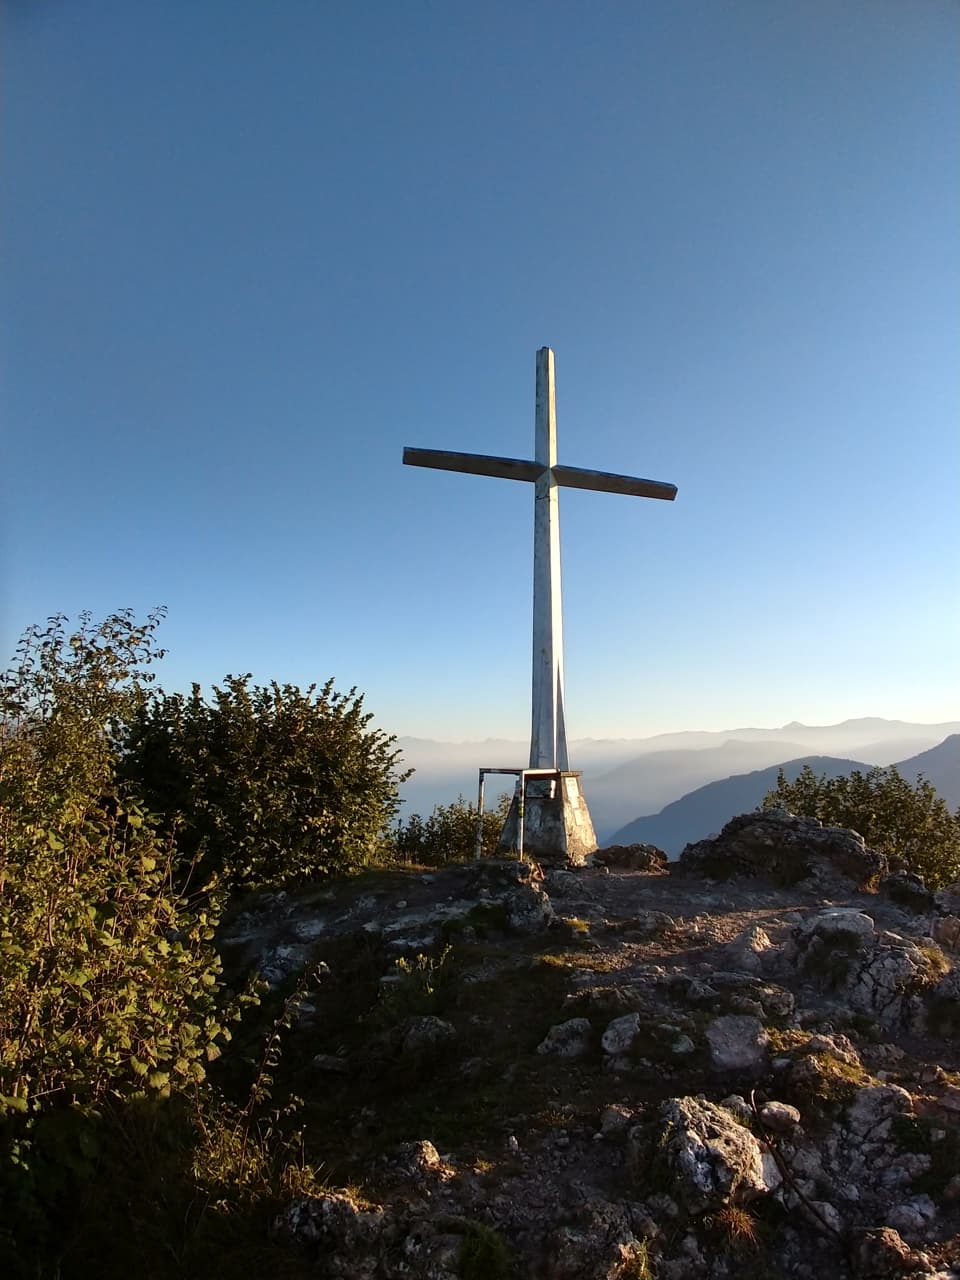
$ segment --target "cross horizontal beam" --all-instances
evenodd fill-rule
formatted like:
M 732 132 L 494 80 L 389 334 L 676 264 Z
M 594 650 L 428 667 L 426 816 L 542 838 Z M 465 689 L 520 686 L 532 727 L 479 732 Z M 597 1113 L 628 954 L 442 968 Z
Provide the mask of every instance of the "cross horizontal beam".
M 617 474 L 559 465 L 548 468 L 539 462 L 484 455 L 406 447 L 403 452 L 403 464 L 523 481 L 535 482 L 549 469 L 554 483 L 560 486 L 673 501 L 677 493 L 677 485 Z
M 550 470 L 557 485 L 596 491 L 618 493 L 634 496 L 674 501 L 677 491 L 677 486 L 669 483 L 561 465 L 557 464 Z
M 535 481 L 543 474 L 545 467 L 537 462 L 493 456 L 444 451 L 420 449 L 405 447 L 403 453 L 403 464 L 518 480 Z

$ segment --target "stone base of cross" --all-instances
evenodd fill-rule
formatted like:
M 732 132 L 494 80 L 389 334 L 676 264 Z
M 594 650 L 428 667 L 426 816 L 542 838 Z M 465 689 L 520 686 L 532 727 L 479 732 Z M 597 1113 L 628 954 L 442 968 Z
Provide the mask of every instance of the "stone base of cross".
M 581 772 L 568 770 L 525 779 L 525 788 L 518 784 L 498 845 L 498 853 L 519 853 L 549 865 L 582 865 L 597 848 L 597 841 L 591 817 L 581 787 Z
M 558 488 L 562 486 L 673 501 L 677 486 L 663 482 L 560 465 L 557 460 L 554 355 L 546 346 L 537 352 L 534 460 L 408 448 L 403 453 L 404 464 L 530 482 L 534 487 L 533 650 L 531 748 L 529 770 L 489 770 L 518 773 L 521 779 L 500 843 L 500 850 L 518 849 L 544 861 L 582 862 L 598 845 L 580 786 L 580 774 L 569 769 L 565 721 Z

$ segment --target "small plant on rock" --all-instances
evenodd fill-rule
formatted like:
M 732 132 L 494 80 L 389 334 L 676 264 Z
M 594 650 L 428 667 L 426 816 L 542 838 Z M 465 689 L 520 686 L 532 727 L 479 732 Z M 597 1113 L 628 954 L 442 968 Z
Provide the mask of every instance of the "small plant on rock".
M 653 1280 L 653 1272 L 650 1261 L 648 1244 L 646 1240 L 641 1240 L 633 1248 L 631 1256 L 625 1261 L 619 1273 L 620 1280 Z
M 760 1241 L 758 1221 L 748 1209 L 741 1205 L 730 1203 L 723 1206 L 711 1219 L 711 1224 L 719 1234 L 725 1247 L 734 1252 L 739 1252 L 758 1249 Z
M 512 1256 L 508 1243 L 498 1231 L 479 1223 L 470 1222 L 465 1224 L 459 1262 L 461 1280 L 508 1280 L 512 1273 Z
M 385 1026 L 397 1025 L 406 1018 L 436 1014 L 442 1009 L 455 981 L 455 969 L 452 957 L 452 948 L 448 945 L 435 957 L 420 952 L 413 958 L 402 957 L 394 962 L 394 973 L 382 984 L 379 1001 L 373 1012 L 373 1020 Z

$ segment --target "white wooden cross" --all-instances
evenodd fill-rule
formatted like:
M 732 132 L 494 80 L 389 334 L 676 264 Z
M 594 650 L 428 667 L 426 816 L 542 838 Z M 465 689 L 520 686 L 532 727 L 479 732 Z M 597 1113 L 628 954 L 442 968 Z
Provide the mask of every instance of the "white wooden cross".
M 558 488 L 563 486 L 668 500 L 676 498 L 676 485 L 557 464 L 554 352 L 545 346 L 536 353 L 536 384 L 535 452 L 533 461 L 445 451 L 404 448 L 404 464 L 532 482 L 535 486 L 532 722 L 530 767 L 567 771 L 569 767 L 564 720 L 564 692 Z

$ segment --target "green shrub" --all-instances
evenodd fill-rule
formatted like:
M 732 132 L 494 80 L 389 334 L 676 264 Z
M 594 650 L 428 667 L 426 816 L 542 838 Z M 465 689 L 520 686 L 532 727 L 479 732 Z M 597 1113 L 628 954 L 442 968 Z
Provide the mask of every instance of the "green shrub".
M 33 627 L 22 640 L 16 665 L 0 676 L 0 947 L 4 979 L 0 987 L 0 1109 L 30 1111 L 36 1098 L 46 1107 L 63 1100 L 96 1102 L 106 1094 L 145 1088 L 164 1090 L 174 1081 L 199 1080 L 225 1032 L 214 1011 L 220 971 L 219 959 L 211 947 L 215 910 L 191 913 L 170 889 L 171 846 L 159 839 L 141 810 L 115 785 L 115 726 L 141 702 L 155 651 L 152 639 L 159 617 L 138 628 L 126 613 L 114 615 L 95 628 L 85 615 L 78 630 L 67 637 L 63 618 L 52 619 L 46 631 Z
M 476 856 L 478 809 L 461 795 L 456 802 L 446 806 L 438 805 L 426 820 L 414 813 L 405 825 L 401 826 L 396 835 L 396 850 L 401 859 L 430 866 L 437 866 L 470 859 Z M 505 795 L 500 797 L 495 807 L 484 811 L 482 823 L 482 855 L 494 855 L 510 807 L 511 797 Z
M 463 1241 L 459 1260 L 461 1280 L 508 1280 L 513 1271 L 513 1255 L 508 1243 L 499 1232 L 481 1223 L 466 1222 L 463 1229 Z
M 139 705 L 125 732 L 123 775 L 138 786 L 148 807 L 162 815 L 166 830 L 177 830 L 177 842 L 187 860 L 199 859 L 200 875 L 218 874 L 229 887 L 252 885 L 276 887 L 320 876 L 351 871 L 373 859 L 398 808 L 398 785 L 410 775 L 401 771 L 393 738 L 368 727 L 371 715 L 363 711 L 363 695 L 335 692 L 332 681 L 304 692 L 291 685 L 250 686 L 250 676 L 229 676 L 208 703 L 195 684 L 189 696 L 159 693 Z
M 394 972 L 390 980 L 381 984 L 377 1003 L 370 1016 L 373 1023 L 381 1027 L 393 1027 L 408 1018 L 442 1013 L 458 981 L 458 973 L 452 957 L 452 948 L 448 943 L 436 958 L 420 952 L 412 959 L 401 957 L 394 962 Z
M 781 769 L 776 788 L 764 798 L 764 808 L 781 807 L 799 815 L 818 818 L 823 822 L 857 830 L 871 848 L 903 863 L 907 869 L 920 875 L 934 888 L 960 877 L 960 817 L 953 815 L 930 783 L 919 776 L 914 786 L 905 780 L 894 767 L 873 769 L 835 778 L 816 775 L 808 764 L 793 783 L 787 781 Z
M 209 894 L 205 911 L 190 911 L 171 889 L 171 848 L 115 779 L 118 726 L 142 704 L 156 651 L 154 636 L 160 614 L 138 627 L 129 613 L 117 613 L 95 627 L 87 614 L 69 636 L 61 616 L 24 634 L 14 665 L 0 676 L 0 1090 L 0 1207 L 16 1226 L 15 1255 L 59 1218 L 97 1162 L 98 1115 L 113 1100 L 197 1087 L 229 1035 L 216 1008 L 221 963 L 211 944 L 216 914 L 215 896 Z M 0 1244 L 10 1237 L 11 1228 L 0 1225 Z

